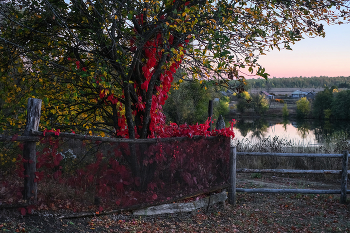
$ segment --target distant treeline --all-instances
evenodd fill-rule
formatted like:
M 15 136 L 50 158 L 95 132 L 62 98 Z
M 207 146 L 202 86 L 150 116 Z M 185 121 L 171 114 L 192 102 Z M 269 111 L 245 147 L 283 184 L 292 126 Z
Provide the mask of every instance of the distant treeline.
M 247 85 L 248 89 L 251 88 L 317 88 L 330 87 L 335 86 L 339 88 L 350 88 L 350 77 L 342 77 L 344 76 L 336 77 L 332 77 L 322 76 L 320 77 L 303 77 L 281 78 L 270 78 L 266 80 L 262 78 L 256 79 L 247 79 Z

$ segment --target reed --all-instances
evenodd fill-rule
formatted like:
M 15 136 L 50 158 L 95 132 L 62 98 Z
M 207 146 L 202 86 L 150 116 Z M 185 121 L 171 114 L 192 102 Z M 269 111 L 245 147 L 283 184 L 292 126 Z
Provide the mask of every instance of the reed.
M 238 152 L 270 152 L 281 153 L 285 152 L 294 153 L 337 153 L 341 154 L 345 150 L 350 150 L 350 143 L 345 133 L 331 136 L 334 138 L 328 138 L 326 142 L 322 144 L 311 144 L 300 141 L 287 140 L 283 138 L 279 138 L 278 136 L 263 138 L 259 140 L 251 140 L 246 138 L 234 141 Z M 276 169 L 292 169 L 315 170 L 341 170 L 341 159 L 335 158 L 327 158 L 283 157 L 252 156 L 239 156 L 237 159 L 237 168 Z M 330 175 L 309 175 L 308 178 L 325 179 L 334 179 L 334 175 Z M 299 174 L 294 176 L 300 176 Z

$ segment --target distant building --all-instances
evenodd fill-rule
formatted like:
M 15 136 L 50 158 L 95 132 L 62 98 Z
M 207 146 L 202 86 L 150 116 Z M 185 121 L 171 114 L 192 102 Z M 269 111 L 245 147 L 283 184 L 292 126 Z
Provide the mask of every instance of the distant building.
M 270 94 L 269 93 L 265 91 L 261 91 L 260 94 L 266 95 L 264 96 L 268 99 L 274 99 L 275 96 Z
M 307 99 L 309 100 L 313 100 L 315 97 L 315 92 L 314 91 L 312 92 L 308 92 L 306 96 Z
M 305 96 L 309 93 L 308 92 L 304 92 L 299 90 L 297 90 L 295 91 L 291 94 L 292 99 L 293 98 L 298 98 L 307 97 Z

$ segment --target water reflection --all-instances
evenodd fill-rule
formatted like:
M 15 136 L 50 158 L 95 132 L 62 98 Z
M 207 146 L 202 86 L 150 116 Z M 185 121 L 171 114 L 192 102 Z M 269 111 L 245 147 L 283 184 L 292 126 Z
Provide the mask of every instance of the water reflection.
M 311 130 L 310 128 L 310 124 L 308 123 L 311 123 L 304 120 L 300 120 L 296 122 L 296 126 L 299 136 L 303 139 L 305 139 L 309 137 L 309 134 Z
M 252 141 L 257 141 L 263 138 L 279 136 L 278 137 L 298 144 L 309 145 L 320 145 L 326 143 L 332 143 L 336 139 L 342 138 L 348 140 L 350 139 L 350 122 L 346 121 L 311 121 L 307 120 L 293 121 L 284 120 L 279 122 L 277 121 L 270 121 L 263 119 L 250 120 L 246 119 L 237 121 L 235 127 L 236 140 L 245 139 L 249 139 Z
M 266 137 L 266 134 L 270 125 L 265 119 L 259 119 L 255 120 L 241 120 L 236 123 L 235 128 L 239 129 L 240 132 L 243 137 L 246 137 L 249 132 L 251 132 L 252 136 L 253 137 L 258 138 L 262 138 Z

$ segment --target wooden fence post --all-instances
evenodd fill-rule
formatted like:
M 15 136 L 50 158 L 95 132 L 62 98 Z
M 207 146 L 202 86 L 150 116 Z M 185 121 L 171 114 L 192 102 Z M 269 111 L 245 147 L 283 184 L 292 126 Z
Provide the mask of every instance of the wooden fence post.
M 37 199 L 37 184 L 38 183 L 34 182 L 36 169 L 36 142 L 31 142 L 29 141 L 24 143 L 23 154 L 23 158 L 27 161 L 24 164 L 24 188 L 23 199 L 30 203 L 35 203 Z M 42 100 L 39 99 L 29 98 L 27 108 L 27 119 L 26 126 L 23 136 L 32 136 L 32 130 L 37 131 L 39 126 L 41 111 L 41 106 Z
M 225 127 L 225 122 L 223 117 L 221 116 L 223 115 L 220 115 L 216 123 L 216 129 L 218 130 L 226 128 Z
M 208 118 L 210 119 L 208 131 L 211 131 L 212 129 L 212 122 L 213 118 L 212 120 L 213 112 L 213 100 L 209 100 L 208 111 Z
M 236 203 L 236 147 L 232 147 L 232 145 L 231 144 L 230 151 L 230 178 L 229 197 L 229 202 L 231 205 L 235 205 Z
M 347 196 L 347 180 L 348 174 L 347 170 L 348 166 L 348 158 L 349 154 L 348 151 L 343 151 L 342 168 L 341 186 L 341 193 L 340 202 L 343 204 L 347 203 L 346 202 Z

